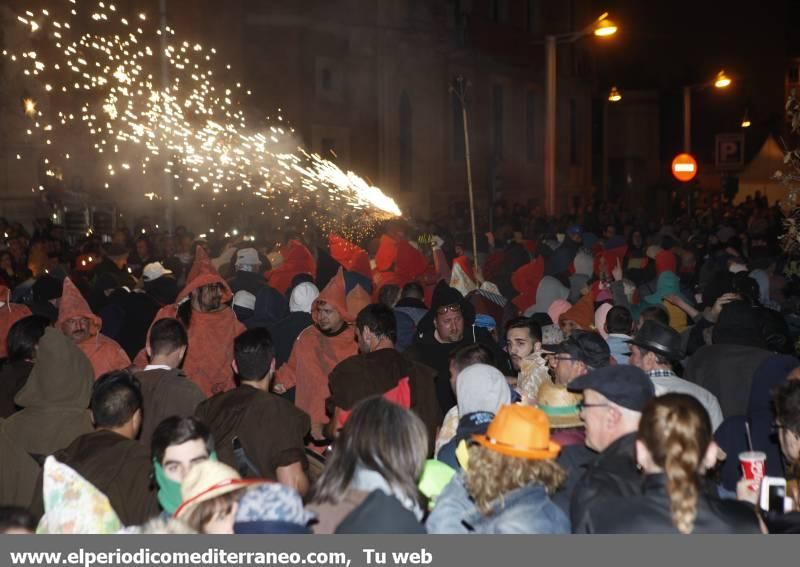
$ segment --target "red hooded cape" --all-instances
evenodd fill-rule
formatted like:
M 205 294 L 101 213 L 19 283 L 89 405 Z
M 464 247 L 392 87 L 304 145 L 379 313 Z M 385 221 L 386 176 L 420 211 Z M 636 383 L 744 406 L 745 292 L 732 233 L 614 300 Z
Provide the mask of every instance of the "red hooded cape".
M 332 232 L 329 236 L 330 253 L 334 260 L 341 264 L 346 270 L 358 273 L 366 277 L 371 279 L 372 275 L 372 271 L 368 253 L 363 249 Z
M 379 247 L 375 257 L 376 263 L 376 268 L 373 278 L 376 294 L 383 285 L 394 284 L 401 287 L 425 274 L 429 263 L 423 254 L 404 239 L 396 240 L 385 234 L 381 236 Z
M 77 345 L 90 361 L 92 365 L 96 379 L 107 372 L 127 368 L 132 364 L 126 353 L 116 341 L 103 335 L 99 331 L 102 325 L 102 319 L 94 314 L 78 288 L 73 284 L 70 278 L 64 280 L 63 292 L 59 308 L 59 314 L 56 325 L 60 330 L 66 321 L 75 318 L 86 318 L 90 320 L 90 337 L 86 339 Z
M 316 263 L 312 254 L 302 243 L 296 240 L 291 240 L 286 248 L 281 250 L 281 254 L 284 260 L 282 264 L 276 268 L 265 273 L 265 276 L 271 286 L 283 294 L 288 290 L 295 276 L 299 274 L 309 274 L 312 278 L 316 278 Z
M 219 311 L 207 313 L 193 310 L 188 330 L 188 347 L 183 366 L 184 373 L 208 396 L 232 389 L 235 385 L 231 363 L 233 359 L 233 340 L 246 329 L 237 319 L 232 309 L 226 306 Z M 178 304 L 163 307 L 157 314 L 153 322 L 166 318 L 176 318 L 181 301 L 191 301 L 191 292 L 203 286 L 215 283 L 222 284 L 224 289 L 222 301 L 226 302 L 232 300 L 232 293 L 227 283 L 219 274 L 210 261 L 204 249 L 198 245 L 196 252 L 195 259 L 189 274 L 186 285 L 177 298 Z M 136 366 L 143 367 L 148 363 L 143 349 L 136 357 Z
M 539 256 L 534 260 L 521 267 L 512 273 L 511 280 L 512 285 L 519 294 L 511 301 L 522 313 L 536 303 L 536 294 L 540 282 L 544 275 L 545 266 L 543 257 Z
M 28 316 L 32 315 L 30 309 L 24 305 L 11 303 L 10 300 L 11 293 L 8 287 L 0 284 L 0 301 L 5 302 L 0 308 L 0 358 L 7 358 L 7 337 L 11 326 L 19 320 Z

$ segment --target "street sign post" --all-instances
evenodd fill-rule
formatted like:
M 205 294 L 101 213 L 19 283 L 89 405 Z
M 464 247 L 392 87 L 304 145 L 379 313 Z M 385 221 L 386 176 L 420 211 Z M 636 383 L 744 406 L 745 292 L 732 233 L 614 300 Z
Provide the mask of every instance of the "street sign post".
M 695 178 L 698 169 L 696 160 L 691 154 L 685 153 L 681 153 L 674 158 L 671 169 L 674 177 L 679 181 L 684 182 L 688 182 Z

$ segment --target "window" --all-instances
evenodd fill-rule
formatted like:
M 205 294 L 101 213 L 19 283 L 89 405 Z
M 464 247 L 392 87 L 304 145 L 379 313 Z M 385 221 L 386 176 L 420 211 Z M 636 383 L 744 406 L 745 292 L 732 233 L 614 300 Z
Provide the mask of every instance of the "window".
M 461 102 L 455 92 L 451 92 L 452 135 L 452 156 L 454 160 L 463 160 L 465 157 L 465 143 Z
M 329 137 L 323 137 L 320 141 L 321 150 L 320 153 L 321 157 L 329 160 L 335 157 L 336 151 L 336 144 L 334 139 Z
M 490 5 L 491 12 L 490 15 L 492 23 L 503 24 L 508 23 L 509 19 L 509 7 L 508 0 L 491 0 Z
M 495 85 L 493 91 L 493 148 L 494 158 L 498 161 L 502 159 L 503 155 L 504 121 L 504 88 L 500 85 Z
M 400 190 L 404 192 L 413 192 L 413 116 L 409 94 L 404 90 L 400 99 L 399 110 L 400 132 L 399 140 L 400 168 Z
M 569 104 L 569 113 L 570 145 L 569 149 L 570 155 L 570 163 L 572 166 L 576 166 L 580 165 L 579 153 L 578 130 L 577 101 L 574 99 L 570 99 Z
M 534 92 L 528 92 L 526 102 L 526 157 L 528 161 L 535 161 L 536 141 L 536 101 Z

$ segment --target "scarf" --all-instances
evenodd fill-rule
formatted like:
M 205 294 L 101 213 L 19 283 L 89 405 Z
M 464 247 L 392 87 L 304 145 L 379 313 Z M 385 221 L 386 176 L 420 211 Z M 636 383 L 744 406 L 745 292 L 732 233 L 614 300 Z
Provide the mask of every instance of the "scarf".
M 419 505 L 414 498 L 404 494 L 389 484 L 379 473 L 360 464 L 357 466 L 350 484 L 350 488 L 361 491 L 368 492 L 379 490 L 388 495 L 395 497 L 403 506 L 414 514 L 417 520 L 421 521 L 423 517 L 423 512 Z

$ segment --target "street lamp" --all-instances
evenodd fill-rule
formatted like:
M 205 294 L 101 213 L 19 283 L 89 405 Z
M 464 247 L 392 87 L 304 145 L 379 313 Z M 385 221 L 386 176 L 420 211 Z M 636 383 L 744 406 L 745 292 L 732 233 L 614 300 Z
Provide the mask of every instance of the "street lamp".
M 731 79 L 722 69 L 715 77 L 714 81 L 693 85 L 685 86 L 683 90 L 684 122 L 684 138 L 683 151 L 686 153 L 691 153 L 691 94 L 693 89 L 701 89 L 711 85 L 718 89 L 724 89 L 729 87 L 732 83 Z
M 622 100 L 622 96 L 617 87 L 616 86 L 612 86 L 608 96 L 608 101 L 613 102 L 618 102 Z
M 544 153 L 544 180 L 545 208 L 548 215 L 552 216 L 556 215 L 556 196 L 555 177 L 557 148 L 556 147 L 556 126 L 557 44 L 573 43 L 585 36 L 592 35 L 603 38 L 609 37 L 617 33 L 617 27 L 608 17 L 608 13 L 603 13 L 599 18 L 581 31 L 554 35 L 546 35 L 545 40 L 545 130 Z

